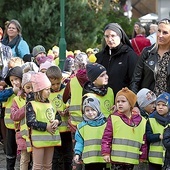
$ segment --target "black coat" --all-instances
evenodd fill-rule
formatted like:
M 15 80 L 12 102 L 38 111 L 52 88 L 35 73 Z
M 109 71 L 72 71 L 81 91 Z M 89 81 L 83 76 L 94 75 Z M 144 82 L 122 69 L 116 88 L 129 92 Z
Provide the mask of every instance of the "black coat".
M 158 56 L 157 51 L 157 47 L 153 45 L 153 46 L 148 47 L 144 49 L 140 57 L 139 58 L 138 62 L 134 71 L 134 74 L 132 80 L 131 86 L 131 90 L 135 92 L 136 94 L 140 89 L 144 88 L 147 88 L 151 90 L 152 91 L 154 91 L 155 85 L 155 79 L 157 70 Z M 169 63 L 168 67 L 168 71 L 167 88 L 169 89 L 166 91 L 170 93 L 170 63 Z
M 129 88 L 131 80 L 134 70 L 136 64 L 138 59 L 138 57 L 135 53 L 132 48 L 131 49 L 128 45 L 122 44 L 119 45 L 119 46 L 113 49 L 109 50 L 109 47 L 107 46 L 100 52 L 96 54 L 97 61 L 96 62 L 102 65 L 106 68 L 108 76 L 109 76 L 108 86 L 113 89 L 114 95 L 116 95 L 118 91 L 122 89 L 123 87 L 127 87 Z

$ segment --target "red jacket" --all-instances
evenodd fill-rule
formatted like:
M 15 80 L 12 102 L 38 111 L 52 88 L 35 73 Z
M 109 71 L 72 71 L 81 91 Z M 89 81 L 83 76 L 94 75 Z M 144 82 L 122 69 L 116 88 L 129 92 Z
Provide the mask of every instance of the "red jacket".
M 138 35 L 134 38 L 131 40 L 131 43 L 134 50 L 137 55 L 140 56 L 140 55 L 142 51 L 145 47 L 151 46 L 150 40 L 145 37 L 144 35 L 140 34 Z
M 102 155 L 110 155 L 111 151 L 112 140 L 113 138 L 114 130 L 112 126 L 112 124 L 111 117 L 109 117 L 107 121 L 107 123 L 102 139 Z M 126 115 L 122 114 L 117 111 L 113 114 L 119 116 L 126 124 L 131 125 L 133 122 L 136 125 L 138 125 L 141 121 L 142 118 L 140 114 L 135 112 L 134 111 L 130 120 Z M 143 144 L 140 150 L 141 150 L 142 154 L 140 155 L 140 159 L 146 160 L 147 158 L 147 150 L 146 135 L 143 136 L 143 141 L 145 141 L 145 144 Z M 123 129 L 121 130 L 125 130 L 127 129 Z

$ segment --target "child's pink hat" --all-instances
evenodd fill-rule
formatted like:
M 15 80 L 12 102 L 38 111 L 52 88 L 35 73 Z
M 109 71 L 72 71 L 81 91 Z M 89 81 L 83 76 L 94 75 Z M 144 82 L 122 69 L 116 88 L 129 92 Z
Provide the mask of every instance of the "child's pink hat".
M 31 80 L 33 88 L 33 92 L 38 92 L 42 90 L 51 86 L 51 82 L 50 81 L 46 75 L 45 73 L 39 72 L 37 73 L 36 73 L 31 76 Z

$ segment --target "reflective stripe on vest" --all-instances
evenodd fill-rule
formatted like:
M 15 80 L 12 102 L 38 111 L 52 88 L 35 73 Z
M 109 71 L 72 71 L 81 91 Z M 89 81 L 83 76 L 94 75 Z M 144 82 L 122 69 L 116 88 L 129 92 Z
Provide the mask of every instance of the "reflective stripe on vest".
M 149 158 L 149 161 L 152 163 L 157 163 L 155 164 L 163 165 L 165 152 L 162 142 L 163 141 L 158 141 L 160 142 L 150 143 L 149 150 L 149 155 L 148 153 Z M 153 134 L 159 134 L 157 133 L 163 134 L 163 133 L 165 127 L 158 123 L 155 118 L 149 118 L 150 125 L 152 129 Z
M 90 163 L 94 163 L 98 162 L 100 163 L 104 163 L 104 160 L 102 155 L 101 154 L 101 141 L 102 137 L 106 124 L 103 124 L 103 125 L 95 127 L 94 127 L 87 125 L 80 127 L 79 131 L 83 139 L 84 143 L 84 147 L 82 155 L 83 162 L 86 164 Z M 79 129 L 79 124 L 78 127 Z M 89 132 L 91 133 L 86 133 Z
M 5 106 L 5 117 L 4 118 L 5 126 L 10 129 L 15 129 L 14 122 L 10 117 L 11 113 L 11 108 L 13 99 L 16 95 L 14 93 L 13 95 L 9 97 L 7 101 L 4 103 L 3 104 L 4 108 Z
M 107 119 L 108 117 L 112 112 L 112 111 L 111 109 L 114 104 L 114 96 L 113 91 L 109 86 L 107 92 L 104 96 L 101 96 L 94 93 L 87 93 L 82 97 L 87 96 L 93 96 L 97 98 L 98 98 L 98 99 L 100 102 L 100 107 L 101 111 Z
M 132 127 L 123 122 L 121 118 L 120 117 L 115 115 L 111 115 L 112 124 L 113 128 L 113 138 L 112 143 L 111 160 L 115 162 L 122 162 L 132 164 L 139 164 L 139 155 L 141 154 L 140 150 L 143 143 L 144 143 L 143 139 L 144 133 L 145 135 L 146 120 L 143 118 L 141 118 L 141 122 L 137 125 L 138 126 Z
M 43 147 L 57 146 L 61 146 L 61 140 L 58 128 L 53 135 L 46 131 L 40 131 L 32 129 L 31 137 L 32 143 L 33 146 L 38 148 Z M 36 120 L 39 121 L 47 123 L 49 123 L 49 121 L 54 120 L 55 116 L 54 109 L 51 103 L 44 103 L 42 104 L 41 102 L 31 101 L 32 106 L 36 115 Z
M 70 116 L 71 123 L 75 126 L 81 122 L 83 121 L 81 109 L 82 99 L 82 88 L 76 76 L 72 78 L 71 77 L 70 83 L 71 95 L 71 99 L 69 108 Z
M 63 95 L 65 88 L 63 88 L 63 89 L 57 92 L 51 92 L 49 98 L 49 99 L 53 105 L 57 112 L 58 111 L 64 111 L 66 109 L 66 105 L 63 101 Z M 62 116 L 61 114 L 61 118 L 62 122 L 60 126 L 58 128 L 60 132 L 66 132 L 70 131 L 70 130 L 68 126 L 68 116 Z

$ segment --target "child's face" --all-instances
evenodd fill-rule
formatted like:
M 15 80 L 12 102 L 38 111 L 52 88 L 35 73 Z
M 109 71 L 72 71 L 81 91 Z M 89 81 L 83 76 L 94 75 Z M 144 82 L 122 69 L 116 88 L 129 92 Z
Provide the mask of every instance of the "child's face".
M 50 87 L 47 88 L 42 91 L 42 98 L 44 99 L 48 99 L 50 94 Z
M 51 84 L 51 88 L 54 92 L 58 92 L 60 90 L 61 82 L 62 79 L 50 79 Z
M 91 120 L 92 120 L 97 117 L 98 114 L 97 111 L 95 111 L 92 107 L 86 106 L 84 110 L 84 113 L 87 118 Z
M 94 85 L 97 86 L 101 86 L 109 84 L 108 83 L 108 76 L 106 71 L 105 71 L 101 73 L 98 78 L 94 81 Z
M 122 113 L 129 112 L 131 109 L 130 103 L 129 102 L 125 96 L 121 95 L 117 97 L 117 102 L 116 107 L 117 105 L 117 110 Z
M 156 108 L 156 109 L 159 114 L 159 115 L 166 116 L 168 112 L 168 107 L 165 103 L 160 101 L 160 102 L 157 103 Z
M 32 84 L 31 82 L 27 83 L 26 83 L 23 88 L 26 94 L 27 94 L 33 91 Z
M 144 108 L 145 111 L 149 114 L 150 114 L 154 111 L 156 106 L 155 102 L 153 102 L 151 103 Z
M 21 86 L 21 79 L 18 77 L 14 76 L 10 76 L 9 79 L 13 87 L 17 87 L 20 88 Z

